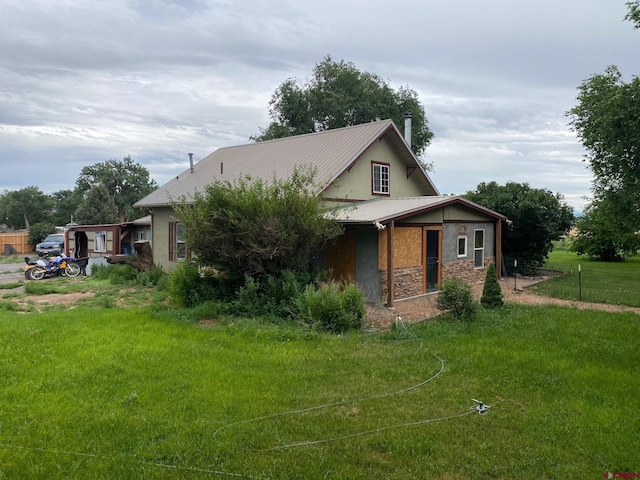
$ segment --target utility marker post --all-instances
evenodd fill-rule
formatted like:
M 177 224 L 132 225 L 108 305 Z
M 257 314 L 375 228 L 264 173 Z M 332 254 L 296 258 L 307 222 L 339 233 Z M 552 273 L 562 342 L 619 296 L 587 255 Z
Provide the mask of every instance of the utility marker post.
M 579 301 L 582 301 L 582 294 L 581 275 L 581 266 L 579 263 L 578 267 L 579 285 Z

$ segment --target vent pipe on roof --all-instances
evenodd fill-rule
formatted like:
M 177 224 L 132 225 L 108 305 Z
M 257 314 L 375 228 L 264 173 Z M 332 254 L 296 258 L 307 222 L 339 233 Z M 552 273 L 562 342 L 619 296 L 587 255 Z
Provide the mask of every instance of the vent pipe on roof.
M 188 153 L 188 154 L 190 161 L 190 172 L 193 173 L 194 171 L 193 154 L 194 153 Z
M 412 143 L 411 144 L 412 136 L 412 114 L 410 113 L 405 113 L 404 117 L 405 121 L 404 130 L 404 138 L 406 142 L 409 146 L 411 149 Z

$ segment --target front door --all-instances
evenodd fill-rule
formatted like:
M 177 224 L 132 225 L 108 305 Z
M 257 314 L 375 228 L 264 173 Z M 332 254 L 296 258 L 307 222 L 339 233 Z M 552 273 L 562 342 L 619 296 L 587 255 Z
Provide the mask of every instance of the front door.
M 439 242 L 440 232 L 437 230 L 426 230 L 426 292 L 432 292 L 437 291 L 439 278 L 439 257 L 440 247 Z

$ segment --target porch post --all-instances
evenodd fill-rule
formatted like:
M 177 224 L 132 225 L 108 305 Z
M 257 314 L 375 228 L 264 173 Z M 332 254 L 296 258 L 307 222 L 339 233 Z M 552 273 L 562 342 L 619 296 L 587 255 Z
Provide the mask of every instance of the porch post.
M 387 308 L 394 308 L 394 230 L 395 222 L 392 220 L 387 227 L 387 289 L 388 291 Z
M 502 256 L 501 245 L 502 227 L 502 223 L 501 219 L 497 219 L 495 223 L 495 264 L 497 276 L 498 278 L 502 278 Z

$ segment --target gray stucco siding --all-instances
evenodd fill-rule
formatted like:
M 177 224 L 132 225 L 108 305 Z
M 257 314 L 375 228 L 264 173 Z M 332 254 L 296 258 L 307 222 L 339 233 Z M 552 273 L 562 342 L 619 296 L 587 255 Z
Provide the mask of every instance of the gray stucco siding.
M 460 222 L 458 223 L 445 223 L 443 226 L 443 238 L 442 259 L 443 263 L 455 262 L 461 260 L 470 259 L 474 259 L 474 240 L 475 230 L 484 230 L 484 257 L 495 256 L 495 227 L 494 223 L 485 222 L 481 223 L 472 223 Z M 467 255 L 464 257 L 458 257 L 458 237 L 466 236 L 467 240 Z

